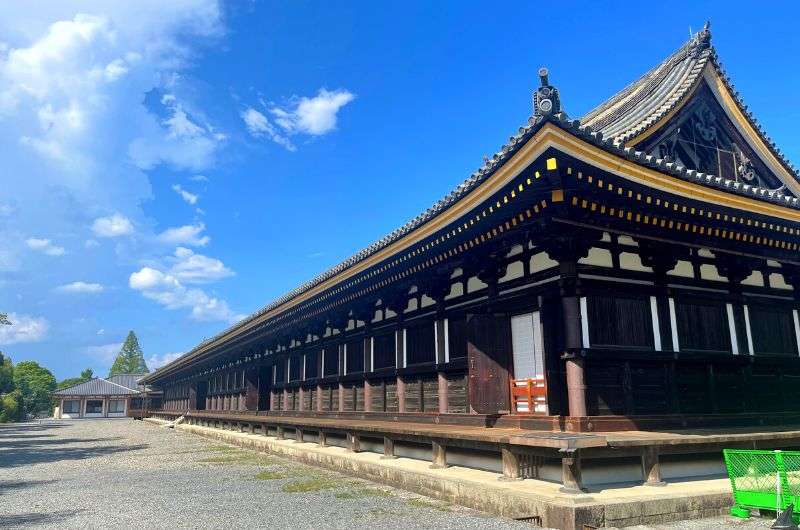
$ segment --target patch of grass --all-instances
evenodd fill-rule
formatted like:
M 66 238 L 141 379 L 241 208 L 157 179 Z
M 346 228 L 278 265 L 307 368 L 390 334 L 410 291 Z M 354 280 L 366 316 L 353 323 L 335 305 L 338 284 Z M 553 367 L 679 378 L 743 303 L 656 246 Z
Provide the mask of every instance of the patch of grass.
M 198 462 L 225 465 L 260 465 L 264 466 L 274 464 L 274 461 L 268 457 L 263 455 L 241 452 L 239 453 L 224 454 L 217 456 L 213 456 L 202 459 Z
M 449 505 L 421 498 L 412 498 L 407 501 L 406 504 L 411 507 L 415 508 L 424 509 L 432 509 L 444 512 L 448 512 L 452 511 Z
M 362 487 L 361 488 L 351 489 L 338 492 L 334 495 L 338 499 L 348 500 L 369 497 L 392 497 L 392 492 L 378 488 Z
M 283 492 L 290 493 L 301 493 L 314 492 L 337 488 L 337 482 L 328 477 L 318 477 L 309 479 L 291 482 L 286 484 L 281 488 Z
M 277 480 L 284 479 L 290 476 L 284 472 L 280 471 L 274 471 L 266 470 L 268 471 L 263 471 L 257 474 L 255 477 L 258 480 Z
M 238 452 L 242 450 L 237 447 L 228 445 L 212 445 L 204 448 L 209 451 L 220 452 Z

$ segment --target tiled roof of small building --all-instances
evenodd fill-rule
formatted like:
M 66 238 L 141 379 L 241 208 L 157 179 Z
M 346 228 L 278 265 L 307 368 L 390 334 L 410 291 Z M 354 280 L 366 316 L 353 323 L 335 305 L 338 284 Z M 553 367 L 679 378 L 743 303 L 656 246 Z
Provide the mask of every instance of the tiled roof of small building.
M 88 381 L 83 382 L 70 387 L 53 392 L 53 396 L 117 396 L 134 395 L 140 392 L 134 388 L 130 388 L 103 378 L 95 378 Z
M 132 389 L 136 390 L 140 390 L 138 381 L 146 374 L 118 374 L 105 379 L 109 381 L 123 386 Z

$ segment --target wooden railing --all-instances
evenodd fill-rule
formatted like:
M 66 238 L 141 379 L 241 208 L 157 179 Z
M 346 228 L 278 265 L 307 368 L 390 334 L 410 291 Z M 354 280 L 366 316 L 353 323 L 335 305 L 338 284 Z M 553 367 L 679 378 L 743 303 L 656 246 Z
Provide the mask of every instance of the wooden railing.
M 510 379 L 510 393 L 512 405 L 512 412 L 518 414 L 538 414 L 545 415 L 548 413 L 547 406 L 547 388 L 545 378 L 514 379 Z

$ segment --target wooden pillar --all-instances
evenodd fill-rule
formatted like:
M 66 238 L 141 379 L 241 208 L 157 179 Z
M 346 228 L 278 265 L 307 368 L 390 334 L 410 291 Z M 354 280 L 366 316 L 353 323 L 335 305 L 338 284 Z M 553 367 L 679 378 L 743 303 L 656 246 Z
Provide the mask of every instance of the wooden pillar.
M 285 430 L 283 426 L 279 425 L 276 428 L 276 435 L 277 439 L 281 440 L 285 439 Z
M 522 478 L 520 473 L 519 456 L 509 447 L 501 447 L 502 469 L 503 474 L 500 478 L 503 480 L 521 480 Z
M 318 433 L 318 445 L 321 447 L 327 447 L 327 432 L 320 430 Z
M 402 376 L 397 376 L 396 381 L 396 389 L 398 404 L 398 413 L 406 413 L 406 386 L 405 381 Z
M 667 484 L 662 480 L 659 456 L 659 448 L 656 446 L 648 446 L 643 449 L 642 456 L 641 454 L 644 485 L 651 486 L 664 486 Z
M 397 328 L 395 333 L 396 355 L 396 368 L 399 370 L 405 368 L 405 345 L 402 312 L 406 305 L 395 302 L 397 305 L 392 309 L 397 311 Z M 406 388 L 405 381 L 401 375 L 398 375 L 396 381 L 396 388 L 398 404 L 398 413 L 406 413 Z
M 442 442 L 433 440 L 432 443 L 432 463 L 430 467 L 432 469 L 443 469 L 447 467 L 446 446 Z
M 437 376 L 438 390 L 438 411 L 440 414 L 444 414 L 448 413 L 449 408 L 448 385 L 448 381 L 445 372 L 438 372 Z
M 299 443 L 303 443 L 304 441 L 304 432 L 302 428 L 300 427 L 296 427 L 295 430 L 295 441 Z
M 575 296 L 562 297 L 562 304 L 565 334 L 565 351 L 564 356 L 566 364 L 566 375 L 569 415 L 575 417 L 583 417 L 587 415 L 586 398 L 585 369 L 583 355 L 581 311 L 579 298 Z
M 436 362 L 438 366 L 444 366 L 448 360 L 447 352 L 449 346 L 446 340 L 446 331 L 447 321 L 440 312 L 435 322 L 436 358 Z M 441 414 L 447 413 L 449 408 L 447 378 L 445 372 L 437 371 L 438 400 L 438 412 Z
M 348 446 L 348 450 L 351 452 L 360 452 L 360 436 L 356 433 L 351 432 L 347 434 Z
M 564 451 L 562 458 L 562 486 L 559 491 L 565 493 L 578 494 L 583 493 L 581 466 L 580 455 L 578 451 Z
M 345 409 L 344 402 L 345 392 L 345 388 L 344 384 L 340 382 L 338 386 L 339 404 L 339 412 L 343 412 Z
M 283 411 L 289 410 L 289 390 L 288 388 L 284 388 L 283 393 L 283 405 L 281 410 L 285 410 Z
M 393 459 L 397 458 L 395 454 L 395 444 L 393 439 L 389 437 L 383 436 L 383 444 L 384 450 L 383 454 L 382 459 Z
M 300 386 L 298 392 L 298 397 L 299 401 L 298 406 L 298 411 L 302 411 L 301 412 L 305 410 L 305 390 L 303 386 Z
M 323 410 L 323 389 L 321 385 L 317 385 L 316 392 L 317 392 L 316 411 L 318 412 L 322 412 Z
M 364 412 L 371 412 L 372 394 L 372 386 L 370 380 L 365 378 L 364 381 Z

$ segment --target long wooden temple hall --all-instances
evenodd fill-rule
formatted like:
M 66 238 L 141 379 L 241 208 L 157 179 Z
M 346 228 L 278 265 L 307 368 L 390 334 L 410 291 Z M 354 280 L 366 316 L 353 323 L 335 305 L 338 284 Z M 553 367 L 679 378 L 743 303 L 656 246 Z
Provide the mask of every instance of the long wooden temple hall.
M 457 465 L 501 472 L 507 477 L 560 481 L 566 491 L 578 491 L 590 484 L 626 481 L 654 484 L 675 478 L 722 473 L 720 447 L 800 447 L 800 378 L 800 178 L 752 116 L 720 64 L 707 26 L 665 60 L 581 119 L 569 118 L 553 77 L 542 67 L 533 97 L 533 113 L 499 151 L 445 197 L 402 227 L 143 379 L 164 391 L 164 409 L 143 413 L 165 418 L 185 415 L 189 423 L 283 436 L 428 460 L 436 466 Z

